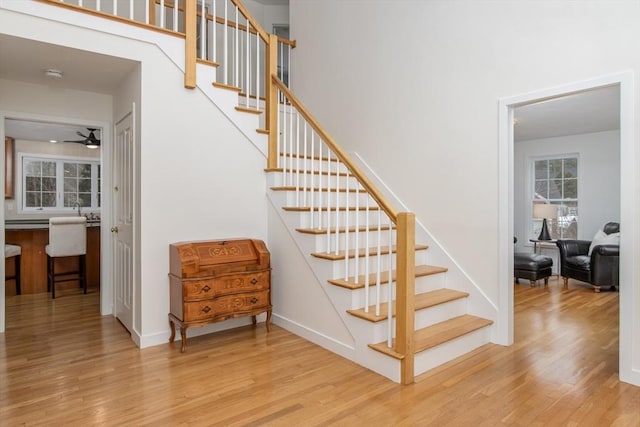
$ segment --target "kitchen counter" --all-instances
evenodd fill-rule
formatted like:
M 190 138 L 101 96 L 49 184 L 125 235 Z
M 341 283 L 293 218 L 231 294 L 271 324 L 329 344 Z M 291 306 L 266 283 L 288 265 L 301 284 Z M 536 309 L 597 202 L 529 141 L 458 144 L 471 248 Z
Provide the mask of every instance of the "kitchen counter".
M 48 229 L 49 225 L 49 219 L 45 218 L 40 219 L 29 219 L 7 220 L 5 222 L 5 230 L 36 229 Z M 87 221 L 87 227 L 95 227 L 101 225 L 101 219 L 91 219 Z
M 26 220 L 6 226 L 5 237 L 6 242 L 19 245 L 22 249 L 21 265 L 22 283 L 22 294 L 47 293 L 47 259 L 45 248 L 48 243 L 49 232 L 48 227 L 48 220 Z M 100 222 L 96 220 L 87 227 L 87 239 L 86 250 L 87 284 L 90 289 L 99 289 L 100 283 Z M 56 258 L 56 271 L 73 271 L 78 269 L 78 257 Z M 56 292 L 78 288 L 78 282 L 68 282 L 56 287 Z M 14 264 L 12 260 L 5 260 L 5 273 L 10 276 L 14 270 Z M 5 295 L 15 295 L 15 286 L 11 283 L 5 287 Z

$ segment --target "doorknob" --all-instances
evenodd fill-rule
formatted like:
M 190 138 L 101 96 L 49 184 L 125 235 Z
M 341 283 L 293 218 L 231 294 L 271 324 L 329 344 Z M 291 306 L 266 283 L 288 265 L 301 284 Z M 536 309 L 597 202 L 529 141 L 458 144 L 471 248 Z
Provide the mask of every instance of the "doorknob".
M 117 226 L 111 228 L 111 232 L 112 232 L 118 233 L 119 230 Z

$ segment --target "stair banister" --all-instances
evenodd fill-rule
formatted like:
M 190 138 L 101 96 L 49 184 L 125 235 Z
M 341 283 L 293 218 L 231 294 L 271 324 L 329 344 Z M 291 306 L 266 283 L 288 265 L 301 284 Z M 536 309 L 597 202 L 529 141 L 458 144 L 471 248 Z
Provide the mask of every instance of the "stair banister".
M 395 223 L 397 223 L 398 213 L 396 209 L 391 205 L 370 180 L 350 158 L 344 151 L 320 125 L 302 104 L 275 74 L 271 74 L 271 79 L 277 89 L 283 92 L 291 103 L 325 142 L 341 162 L 345 164 L 353 175 L 357 178 L 365 189 L 391 219 Z M 270 148 L 269 152 L 271 153 L 271 145 L 277 145 L 276 139 L 269 141 Z
M 344 164 L 351 175 L 355 177 L 370 196 L 387 215 L 396 226 L 397 233 L 396 242 L 397 251 L 396 256 L 397 261 L 396 284 L 396 318 L 394 351 L 402 355 L 400 363 L 400 375 L 402 384 L 408 384 L 414 382 L 414 362 L 415 286 L 415 215 L 410 212 L 404 212 L 398 213 L 361 170 L 324 130 L 303 105 L 274 73 L 270 77 L 276 92 L 272 98 L 271 111 L 277 111 L 277 90 L 284 94 L 285 99 L 310 126 L 318 135 L 320 140 L 325 142 L 329 150 L 333 152 L 337 160 Z M 277 132 L 270 133 L 269 144 L 269 163 L 275 170 L 277 163 L 278 149 Z M 390 304 L 387 311 L 391 323 L 394 310 Z M 377 255 L 381 254 L 381 247 L 378 239 Z M 376 292 L 380 290 L 380 277 L 377 281 Z M 378 236 L 380 236 L 380 221 L 378 221 Z M 328 164 L 331 164 L 330 156 L 327 154 Z M 379 265 L 377 271 L 379 275 L 381 269 Z M 337 169 L 335 175 L 340 176 Z M 365 294 L 366 299 L 368 295 L 368 289 Z M 388 252 L 391 254 L 391 245 Z M 364 307 L 369 307 L 367 302 Z M 389 283 L 393 278 L 389 277 Z

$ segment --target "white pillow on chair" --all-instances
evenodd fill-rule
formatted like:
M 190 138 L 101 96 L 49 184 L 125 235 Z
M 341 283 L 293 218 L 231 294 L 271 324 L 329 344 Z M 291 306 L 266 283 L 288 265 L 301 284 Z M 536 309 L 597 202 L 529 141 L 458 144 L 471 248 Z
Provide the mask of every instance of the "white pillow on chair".
M 612 233 L 607 235 L 603 230 L 598 230 L 595 235 L 591 243 L 589 248 L 588 255 L 590 256 L 595 246 L 608 244 L 611 245 L 619 245 L 620 239 L 620 232 Z

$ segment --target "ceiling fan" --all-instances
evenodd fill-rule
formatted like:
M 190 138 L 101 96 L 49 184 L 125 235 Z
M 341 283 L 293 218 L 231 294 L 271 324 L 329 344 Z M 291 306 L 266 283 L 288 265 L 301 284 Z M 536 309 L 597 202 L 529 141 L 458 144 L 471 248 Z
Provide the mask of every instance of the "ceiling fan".
M 85 145 L 88 148 L 100 148 L 100 140 L 95 136 L 95 132 L 99 129 L 95 128 L 87 128 L 89 135 L 86 135 L 79 131 L 75 132 L 81 137 L 85 139 L 79 140 L 65 140 L 64 142 L 80 143 Z

